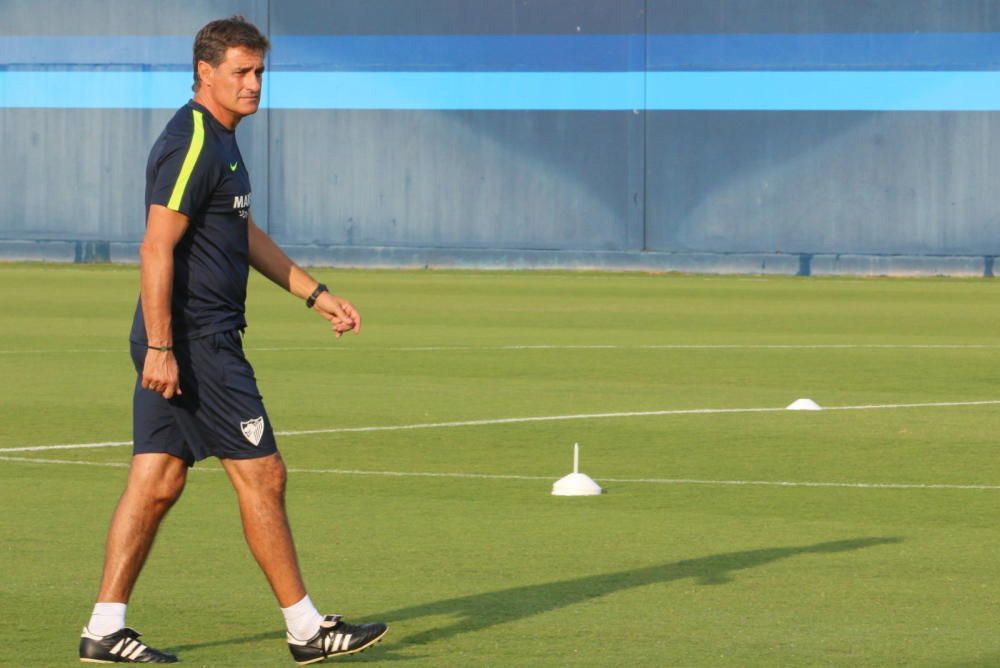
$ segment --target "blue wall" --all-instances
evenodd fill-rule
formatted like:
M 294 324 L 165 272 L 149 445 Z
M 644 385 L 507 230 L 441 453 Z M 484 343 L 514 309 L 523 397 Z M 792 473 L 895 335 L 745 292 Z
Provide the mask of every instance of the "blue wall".
M 230 0 L 0 0 L 0 257 L 133 259 L 143 228 L 142 194 L 146 151 L 168 118 L 190 94 L 190 44 L 197 29 L 210 19 L 241 12 L 268 32 L 274 44 L 265 85 L 265 108 L 240 126 L 239 139 L 254 181 L 255 217 L 301 261 L 338 264 L 628 268 L 796 273 L 989 273 L 1000 246 L 994 227 L 1000 212 L 992 187 L 1000 175 L 996 127 L 1000 110 L 1000 8 L 994 0 L 504 0 Z

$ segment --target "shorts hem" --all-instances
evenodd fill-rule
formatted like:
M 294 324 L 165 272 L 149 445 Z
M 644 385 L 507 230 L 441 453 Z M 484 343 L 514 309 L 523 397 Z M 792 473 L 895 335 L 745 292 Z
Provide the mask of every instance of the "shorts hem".
M 240 460 L 260 459 L 278 453 L 277 448 L 261 451 L 257 451 L 234 454 L 226 455 L 215 455 L 220 461 L 225 459 Z
M 132 454 L 133 458 L 139 455 L 150 454 L 162 454 L 171 456 L 184 462 L 188 468 L 192 468 L 196 463 L 204 458 L 199 459 L 192 456 L 190 457 L 163 450 L 155 450 L 149 449 L 140 451 L 133 449 Z

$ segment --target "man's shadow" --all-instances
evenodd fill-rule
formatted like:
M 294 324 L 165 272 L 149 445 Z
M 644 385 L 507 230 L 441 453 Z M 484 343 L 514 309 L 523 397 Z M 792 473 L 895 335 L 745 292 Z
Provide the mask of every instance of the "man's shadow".
M 372 619 L 384 619 L 388 624 L 430 616 L 451 616 L 456 619 L 452 623 L 399 639 L 392 643 L 393 649 L 401 649 L 405 646 L 421 645 L 566 607 L 627 589 L 690 578 L 700 585 L 720 585 L 729 582 L 733 573 L 791 557 L 808 554 L 830 554 L 901 542 L 901 538 L 879 537 L 829 542 L 808 546 L 773 548 L 727 553 L 636 569 L 570 579 L 454 598 L 385 612 L 371 616 Z
M 416 658 L 395 653 L 409 646 L 418 646 L 555 610 L 632 588 L 690 578 L 702 585 L 720 585 L 731 581 L 733 573 L 791 557 L 809 554 L 830 554 L 901 542 L 899 537 L 874 537 L 829 542 L 806 546 L 773 548 L 727 553 L 636 569 L 569 579 L 459 597 L 368 615 L 367 619 L 384 621 L 390 625 L 390 652 L 376 651 L 378 660 L 406 660 Z M 449 616 L 455 619 L 449 624 L 398 639 L 391 636 L 392 624 L 430 616 Z M 227 640 L 173 647 L 172 652 L 204 647 L 244 643 L 278 636 L 277 632 L 260 634 Z

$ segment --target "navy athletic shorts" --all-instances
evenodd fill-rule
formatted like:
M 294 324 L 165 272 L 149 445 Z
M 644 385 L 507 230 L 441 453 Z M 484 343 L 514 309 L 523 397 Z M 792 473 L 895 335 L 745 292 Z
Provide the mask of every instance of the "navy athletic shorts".
M 277 452 L 275 439 L 252 368 L 243 353 L 240 330 L 233 330 L 190 340 L 175 340 L 174 351 L 180 370 L 181 395 L 166 401 L 161 394 L 141 387 L 141 376 L 147 349 L 145 344 L 131 342 L 131 355 L 138 374 L 134 391 L 133 412 L 134 454 L 151 453 L 168 453 L 185 461 L 189 467 L 209 456 L 227 459 L 248 459 L 266 456 Z

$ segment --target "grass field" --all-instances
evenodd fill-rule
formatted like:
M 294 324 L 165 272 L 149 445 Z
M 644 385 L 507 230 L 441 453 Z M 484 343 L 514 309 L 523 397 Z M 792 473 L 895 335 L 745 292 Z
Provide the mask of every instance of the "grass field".
M 1000 286 L 987 280 L 820 279 L 532 273 L 316 271 L 317 276 L 354 301 L 365 317 L 363 334 L 337 341 L 301 304 L 254 276 L 245 344 L 278 432 L 319 431 L 278 437 L 291 472 L 289 505 L 310 593 L 323 610 L 391 624 L 383 644 L 343 663 L 397 663 L 402 666 L 1000 666 L 1000 530 L 1000 364 Z M 27 447 L 129 440 L 133 372 L 125 344 L 139 279 L 133 267 L 0 266 L 0 666 L 76 666 L 76 640 L 96 595 L 105 529 L 126 474 L 128 446 L 23 450 Z M 280 614 L 242 539 L 234 495 L 217 462 L 197 465 L 184 497 L 169 516 L 130 606 L 129 621 L 153 645 L 177 652 L 189 666 L 290 666 Z M 573 442 L 582 444 L 582 466 L 608 493 L 596 498 L 552 498 L 551 483 L 570 470 Z M 846 410 L 695 412 L 704 409 L 780 409 L 800 396 Z

